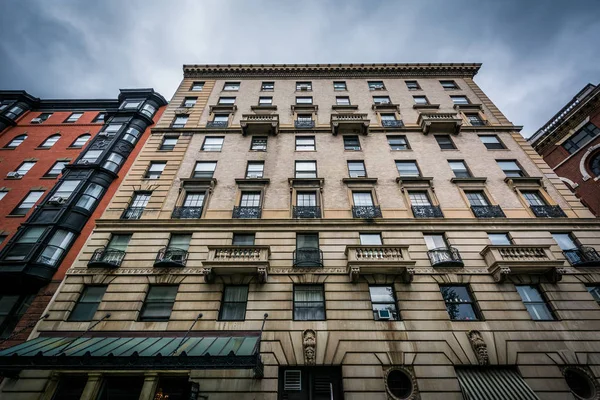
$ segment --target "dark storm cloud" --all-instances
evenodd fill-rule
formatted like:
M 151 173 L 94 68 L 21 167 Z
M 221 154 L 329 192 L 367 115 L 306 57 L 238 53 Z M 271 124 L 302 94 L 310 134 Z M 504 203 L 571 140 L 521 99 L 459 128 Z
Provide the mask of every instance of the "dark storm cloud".
M 153 87 L 170 98 L 181 78 L 181 65 L 186 63 L 310 63 L 381 62 L 483 62 L 483 68 L 475 80 L 513 123 L 525 126 L 524 135 L 529 136 L 587 83 L 600 81 L 600 55 L 598 41 L 600 34 L 600 0 L 556 1 L 356 1 L 281 1 L 269 0 L 247 1 L 187 1 L 117 0 L 91 2 L 71 0 L 4 1 L 0 15 L 0 89 L 25 89 L 39 97 L 114 97 L 120 87 Z

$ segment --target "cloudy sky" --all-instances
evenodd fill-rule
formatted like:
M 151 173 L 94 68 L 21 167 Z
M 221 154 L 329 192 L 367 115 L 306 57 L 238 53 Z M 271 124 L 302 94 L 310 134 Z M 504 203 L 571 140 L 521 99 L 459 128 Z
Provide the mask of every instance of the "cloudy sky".
M 169 99 L 181 80 L 183 63 L 273 63 L 480 62 L 484 65 L 475 80 L 514 124 L 524 125 L 523 134 L 528 137 L 588 83 L 600 83 L 600 0 L 515 0 L 362 1 L 354 0 L 265 0 L 209 1 L 107 0 L 101 1 L 59 0 L 4 0 L 0 17 L 0 89 L 25 89 L 35 96 L 47 98 L 115 98 L 119 88 L 152 87 Z

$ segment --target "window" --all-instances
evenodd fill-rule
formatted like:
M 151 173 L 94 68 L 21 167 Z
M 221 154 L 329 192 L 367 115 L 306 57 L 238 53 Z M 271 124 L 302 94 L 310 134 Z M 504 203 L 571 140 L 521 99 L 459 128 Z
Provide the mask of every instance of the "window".
M 202 208 L 205 195 L 204 193 L 187 193 L 184 200 L 183 205 L 183 207 L 190 208 Z
M 367 177 L 365 165 L 363 161 L 348 161 L 348 165 L 349 177 L 352 178 Z
M 19 166 L 15 172 L 22 176 L 26 175 L 36 163 L 35 161 L 28 161 L 24 162 Z
M 274 91 L 274 82 L 262 82 L 261 87 L 261 91 Z
M 214 123 L 218 123 L 226 125 L 229 121 L 229 114 L 215 114 L 213 121 Z
M 186 108 L 190 108 L 195 106 L 197 102 L 197 97 L 186 97 L 183 102 L 182 106 Z
M 333 85 L 335 91 L 343 91 L 347 90 L 346 82 L 344 81 L 335 81 L 334 80 Z
M 424 239 L 428 250 L 445 249 L 449 248 L 448 247 L 448 246 L 445 239 L 443 234 L 431 234 L 429 235 L 424 235 Z
M 178 141 L 178 137 L 164 137 L 162 144 L 161 142 L 160 150 L 167 151 L 172 151 L 175 147 L 176 146 Z
M 390 100 L 389 96 L 374 96 L 373 99 L 374 104 L 391 104 L 391 100 Z
M 297 117 L 297 121 L 299 122 L 303 122 L 312 123 L 312 114 L 298 114 Z
M 304 367 L 294 366 L 292 367 L 283 367 L 279 368 L 279 374 L 278 387 L 279 399 L 292 400 L 340 400 L 344 398 L 344 393 L 342 387 L 342 366 L 324 367 L 314 366 Z
M 34 298 L 34 295 L 0 295 L 0 303 L 3 307 L 0 307 L 0 339 L 7 339 L 12 334 L 18 323 L 24 315 L 30 306 Z
M 374 320 L 399 320 L 399 317 L 396 304 L 396 300 L 393 286 L 369 286 L 370 297 L 371 301 Z
M 467 178 L 471 177 L 471 175 L 464 161 L 460 160 L 449 160 L 448 162 L 456 178 Z
M 299 207 L 316 207 L 317 205 L 317 197 L 315 192 L 297 192 L 296 197 L 296 205 Z
M 296 104 L 312 104 L 313 102 L 313 101 L 312 97 L 296 97 Z
M 106 119 L 107 113 L 101 112 L 96 115 L 96 116 L 92 121 L 92 123 L 104 123 Z
M 52 237 L 38 258 L 37 262 L 53 266 L 57 265 L 57 264 L 69 247 L 72 241 L 75 237 L 74 233 L 64 230 L 57 230 Z
M 351 104 L 348 96 L 337 96 L 336 99 L 336 105 L 344 106 L 348 106 Z
M 25 229 L 23 233 L 16 241 L 6 254 L 5 260 L 10 261 L 20 261 L 25 259 L 29 254 L 39 240 L 42 235 L 45 231 L 46 227 L 30 227 Z
M 488 233 L 488 240 L 489 238 L 491 244 L 494 245 L 499 245 L 503 246 L 512 245 L 511 239 L 507 233 Z
M 28 136 L 25 134 L 21 134 L 23 135 L 19 135 L 12 139 L 5 147 L 5 148 L 9 148 L 11 149 L 16 148 L 20 145 L 26 140 Z
M 521 177 L 525 176 L 525 174 L 515 160 L 496 160 L 501 169 L 502 169 L 507 177 Z
M 584 373 L 584 368 L 568 367 L 563 369 L 563 374 L 566 382 L 573 395 L 573 398 L 585 400 L 589 400 L 597 398 L 597 385 L 591 377 L 592 375 L 586 371 Z
M 396 151 L 401 150 L 407 150 L 410 148 L 406 138 L 405 136 L 394 135 L 396 136 L 387 136 L 387 140 L 389 145 L 391 149 Z
M 68 318 L 69 321 L 91 321 L 93 318 L 99 306 L 106 291 L 107 287 L 105 284 L 101 286 L 86 286 L 83 291 Z
M 91 135 L 89 134 L 85 134 L 81 135 L 72 143 L 70 147 L 75 148 L 82 148 L 87 142 L 91 137 Z
M 471 206 L 489 206 L 489 203 L 483 191 L 466 191 L 465 194 Z
M 113 136 L 122 128 L 123 124 L 119 124 L 111 123 L 104 128 L 103 132 L 112 137 Z
M 471 320 L 479 320 L 478 312 L 476 309 L 475 303 L 471 295 L 467 286 L 460 285 L 462 286 L 441 286 L 440 289 L 446 305 L 446 308 L 451 320 L 462 320 L 466 321 Z
M 113 172 L 116 173 L 119 169 L 124 160 L 124 157 L 116 153 L 112 152 L 108 156 L 102 166 L 103 168 Z
M 223 91 L 238 91 L 240 88 L 240 82 L 227 82 L 224 84 Z
M 45 122 L 51 115 L 52 117 L 52 113 L 42 113 L 38 115 L 38 117 L 32 119 L 31 123 L 37 123 L 39 124 Z
M 258 178 L 262 178 L 264 174 L 264 161 L 249 161 L 247 165 L 246 176 L 247 179 Z
M 106 247 L 107 250 L 117 250 L 123 252 L 125 252 L 131 239 L 132 234 L 113 234 L 110 240 Z
M 202 146 L 202 151 L 221 152 L 224 141 L 224 137 L 206 137 Z
M 168 321 L 170 317 L 178 290 L 178 286 L 172 285 L 150 285 L 149 290 L 143 305 L 140 315 L 140 321 Z
M 138 109 L 141 104 L 142 104 L 143 100 L 127 100 L 125 101 L 124 101 L 121 108 L 124 109 L 131 110 Z
M 254 246 L 255 244 L 255 234 L 252 233 L 248 234 L 234 233 L 232 243 L 232 245 L 243 246 Z
M 369 90 L 385 90 L 385 87 L 383 81 L 368 81 L 368 84 Z
M 363 245 L 382 245 L 382 241 L 381 234 L 377 233 L 361 233 L 359 234 L 360 240 L 360 244 Z
M 188 117 L 187 115 L 176 115 L 176 116 L 172 124 L 172 128 L 181 128 L 185 127 L 186 123 L 187 123 Z
M 52 197 L 61 197 L 65 199 L 69 199 L 74 191 L 78 187 L 81 182 L 80 180 L 65 180 L 60 184 L 54 193 Z
M 396 161 L 396 166 L 398 170 L 400 177 L 419 177 L 420 173 L 416 161 Z
M 258 101 L 259 106 L 268 106 L 272 105 L 273 101 L 272 97 L 261 96 L 260 98 L 259 96 L 259 103 Z
M 358 136 L 354 135 L 351 136 L 349 135 L 347 136 L 343 136 L 344 148 L 344 150 L 349 151 L 360 151 L 361 149 L 359 138 Z
M 385 126 L 390 126 L 385 124 L 388 122 L 393 122 L 397 121 L 396 116 L 395 114 L 391 113 L 381 113 L 380 116 L 382 123 Z M 394 126 L 393 123 L 392 126 Z
M 57 161 L 51 168 L 51 169 L 47 171 L 44 177 L 51 178 L 55 178 L 59 176 L 62 172 L 66 165 L 68 165 L 69 161 Z
M 316 161 L 295 161 L 295 178 L 316 178 L 317 174 Z
M 146 173 L 144 178 L 147 179 L 159 179 L 166 166 L 166 162 L 151 162 L 149 167 Z
M 40 146 L 42 148 L 49 148 L 53 147 L 60 138 L 62 136 L 59 134 L 54 134 L 56 135 L 52 135 L 45 140 Z
M 440 149 L 447 150 L 452 150 L 456 149 L 456 147 L 450 137 L 451 136 L 445 135 L 434 135 L 435 139 L 439 145 Z
M 465 105 L 470 104 L 469 100 L 468 99 L 466 96 L 450 96 L 452 100 L 455 105 Z
M 417 81 L 405 81 L 406 87 L 407 85 L 408 90 L 412 91 L 421 89 Z
M 215 171 L 217 162 L 215 161 L 207 161 L 205 162 L 197 162 L 193 174 L 193 178 L 205 178 L 212 179 Z
M 261 196 L 261 192 L 242 192 L 241 198 L 240 201 L 240 207 L 260 207 Z
M 413 96 L 414 102 L 415 104 L 420 105 L 425 105 L 429 104 L 428 100 L 426 96 Z
M 565 251 L 577 249 L 578 247 L 574 240 L 573 239 L 570 233 L 552 233 L 552 235 L 554 239 L 562 250 Z
M 471 126 L 483 126 L 486 124 L 485 123 L 478 114 L 474 114 L 470 113 L 469 114 L 465 114 L 465 115 L 469 122 Z
M 61 374 L 59 380 L 56 391 L 54 393 L 52 400 L 80 400 L 88 380 L 87 374 L 83 375 L 71 375 Z
M 30 191 L 27 195 L 21 202 L 18 206 L 11 211 L 10 215 L 26 215 L 28 211 L 32 209 L 37 202 L 43 195 L 45 191 Z
M 354 206 L 359 207 L 368 207 L 373 206 L 373 199 L 372 194 L 369 190 L 368 192 L 354 192 L 352 193 Z
M 447 90 L 453 90 L 458 89 L 458 87 L 454 80 L 443 80 L 439 82 L 443 88 Z
M 188 252 L 192 236 L 191 234 L 172 234 L 168 243 L 167 248 L 173 250 L 182 250 Z M 172 254 L 170 259 L 177 261 L 182 260 L 183 255 L 177 254 Z
M 323 285 L 294 285 L 294 320 L 308 320 L 325 320 L 325 308 L 324 289 Z
M 591 123 L 588 123 L 563 143 L 563 147 L 571 154 L 575 152 L 582 147 L 587 143 L 600 134 L 600 128 Z
M 84 113 L 74 112 L 70 114 L 70 116 L 63 122 L 66 123 L 74 123 L 78 121 L 79 119 L 83 114 Z
M 100 392 L 96 400 L 124 400 L 139 399 L 144 381 L 143 376 L 128 376 L 124 377 L 118 376 L 104 376 Z
M 104 188 L 99 185 L 94 183 L 90 183 L 82 195 L 77 202 L 75 206 L 83 208 L 90 211 L 97 202 L 101 196 L 103 192 Z
M 296 91 L 308 91 L 312 90 L 312 83 L 310 82 L 296 82 Z
M 415 192 L 411 191 L 410 193 L 409 191 L 409 198 L 412 206 L 425 206 L 429 207 L 431 206 L 431 202 L 427 193 L 428 192 Z
M 266 151 L 267 149 L 267 142 L 268 138 L 265 136 L 253 136 L 251 140 L 251 150 L 254 151 Z
M 295 139 L 295 150 L 298 151 L 315 151 L 315 137 L 313 136 L 296 136 Z
M 219 319 L 221 321 L 241 321 L 245 320 L 248 296 L 248 285 L 226 285 L 224 288 L 221 309 L 220 308 Z
M 516 288 L 526 308 L 533 320 L 554 320 L 556 319 L 553 314 L 538 288 L 530 285 L 515 285 Z
M 403 369 L 395 368 L 388 371 L 386 378 L 386 388 L 388 392 L 392 395 L 394 399 L 409 399 L 414 391 L 414 379 L 410 373 Z
M 220 97 L 218 101 L 218 104 L 221 105 L 233 105 L 235 102 L 236 98 L 234 97 Z
M 588 291 L 592 296 L 595 301 L 600 305 L 600 286 L 596 285 L 591 285 L 593 286 L 588 286 L 586 287 Z
M 190 89 L 192 91 L 202 91 L 204 86 L 205 82 L 193 82 L 193 83 Z
M 101 155 L 103 152 L 103 150 L 87 150 L 83 155 L 80 160 L 78 160 L 77 164 L 94 164 Z
M 8 191 L 4 190 L 3 190 L 1 191 L 0 192 L 0 200 L 1 200 L 7 195 Z
M 140 219 L 142 214 L 150 199 L 151 194 L 146 192 L 135 192 L 133 196 L 132 200 L 128 208 L 123 215 L 123 219 Z
M 480 135 L 479 137 L 482 142 L 488 150 L 492 150 L 505 149 L 505 147 L 501 141 L 499 139 L 497 135 Z

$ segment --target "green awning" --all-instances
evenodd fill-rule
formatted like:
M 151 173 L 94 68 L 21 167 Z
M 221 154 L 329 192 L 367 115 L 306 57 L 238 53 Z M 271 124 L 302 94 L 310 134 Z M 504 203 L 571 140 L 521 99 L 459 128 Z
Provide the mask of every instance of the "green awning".
M 514 368 L 496 367 L 474 367 L 460 368 L 456 367 L 456 372 L 463 395 L 465 400 L 540 400 L 537 396 Z

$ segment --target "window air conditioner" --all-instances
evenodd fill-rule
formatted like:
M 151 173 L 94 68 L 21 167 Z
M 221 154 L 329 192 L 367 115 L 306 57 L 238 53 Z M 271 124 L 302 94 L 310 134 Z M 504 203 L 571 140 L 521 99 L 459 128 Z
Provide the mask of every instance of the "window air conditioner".
M 53 204 L 61 205 L 65 203 L 66 203 L 67 199 L 61 196 L 54 196 L 49 199 L 48 203 Z
M 88 165 L 90 162 L 89 160 L 83 159 L 81 160 L 80 161 L 79 159 L 78 164 Z
M 40 124 L 44 121 L 40 118 L 38 117 L 31 119 L 31 124 Z
M 386 309 L 381 309 L 377 311 L 379 320 L 388 320 L 392 319 L 392 317 L 390 311 Z
M 14 172 L 14 171 L 12 172 L 8 172 L 7 175 L 8 178 L 20 178 L 21 176 L 22 175 L 18 172 Z

